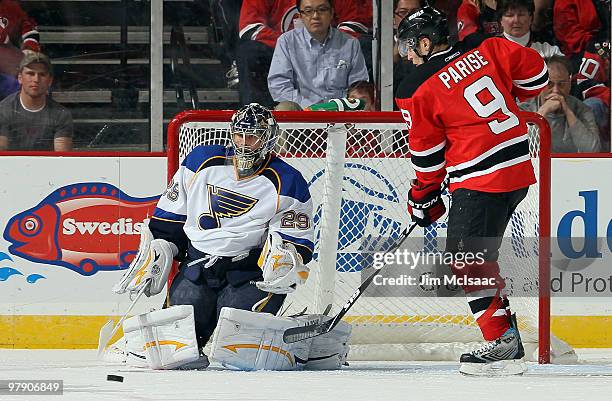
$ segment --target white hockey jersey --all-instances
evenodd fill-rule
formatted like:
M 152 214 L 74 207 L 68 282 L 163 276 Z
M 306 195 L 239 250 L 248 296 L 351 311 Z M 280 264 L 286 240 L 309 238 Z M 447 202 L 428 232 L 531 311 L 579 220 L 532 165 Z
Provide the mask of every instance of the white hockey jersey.
M 270 155 L 256 174 L 246 179 L 238 179 L 228 149 L 222 146 L 197 146 L 185 158 L 157 205 L 150 225 L 154 234 L 158 232 L 168 233 L 163 238 L 174 242 L 181 249 L 182 230 L 192 246 L 198 250 L 210 255 L 230 257 L 240 255 L 251 249 L 263 247 L 269 229 L 278 232 L 284 241 L 294 244 L 306 263 L 312 259 L 313 247 L 312 201 L 307 184 L 300 172 L 276 156 Z

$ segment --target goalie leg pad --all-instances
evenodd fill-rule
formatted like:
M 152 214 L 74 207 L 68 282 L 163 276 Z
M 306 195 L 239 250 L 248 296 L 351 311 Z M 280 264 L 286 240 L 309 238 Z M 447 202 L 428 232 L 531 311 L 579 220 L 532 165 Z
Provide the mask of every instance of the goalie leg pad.
M 123 340 L 124 342 L 125 364 L 136 367 L 149 367 L 145 352 L 145 342 L 144 338 L 141 334 L 140 330 L 133 330 L 127 333 L 124 328 L 124 335 Z
M 352 331 L 352 325 L 341 320 L 330 332 L 312 338 L 307 362 L 304 367 L 305 370 L 336 370 L 341 368 L 346 362 L 349 350 L 348 342 Z M 326 321 L 329 317 L 318 315 L 305 315 L 297 318 L 299 320 L 310 321 L 317 317 L 321 317 Z
M 192 305 L 182 305 L 138 315 L 125 320 L 123 327 L 127 344 L 128 356 L 130 351 L 134 351 L 132 357 L 128 357 L 128 361 L 134 363 L 138 366 L 142 366 L 142 354 L 144 354 L 148 366 L 154 369 L 173 369 L 185 364 L 195 361 L 199 358 L 199 349 L 196 338 L 193 310 Z
M 169 291 L 169 305 L 189 305 L 193 306 L 196 332 L 201 347 L 205 345 L 212 334 L 216 324 L 217 304 L 217 293 L 207 285 L 204 280 L 199 280 L 195 283 L 185 276 L 184 269 L 181 269 L 173 281 Z
M 283 333 L 285 329 L 296 326 L 295 319 L 284 317 L 277 317 L 267 313 L 259 313 L 224 307 L 221 311 L 216 331 L 213 339 L 210 358 L 217 361 L 230 368 L 249 371 L 256 370 L 301 370 L 308 356 L 311 340 L 287 344 L 283 340 Z

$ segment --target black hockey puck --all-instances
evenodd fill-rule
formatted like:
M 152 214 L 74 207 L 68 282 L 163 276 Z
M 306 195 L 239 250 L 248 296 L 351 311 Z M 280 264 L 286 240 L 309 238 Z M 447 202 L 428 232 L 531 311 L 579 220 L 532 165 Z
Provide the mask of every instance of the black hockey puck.
M 110 375 L 112 374 L 107 375 L 107 381 L 112 381 L 123 382 L 124 379 L 123 376 L 116 375 Z

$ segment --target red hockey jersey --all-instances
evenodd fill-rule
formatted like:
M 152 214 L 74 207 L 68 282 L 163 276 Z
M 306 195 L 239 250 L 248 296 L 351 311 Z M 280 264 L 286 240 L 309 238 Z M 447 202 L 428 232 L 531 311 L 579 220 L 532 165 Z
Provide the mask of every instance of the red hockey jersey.
M 433 55 L 428 62 L 416 68 L 415 73 L 404 80 L 398 90 L 396 100 L 409 129 L 409 144 L 411 159 L 418 181 L 424 185 L 441 184 L 448 172 L 451 190 L 462 188 L 490 192 L 507 192 L 528 186 L 536 181 L 530 159 L 529 146 L 526 123 L 521 118 L 515 98 L 522 100 L 536 96 L 547 86 L 548 74 L 544 61 L 536 51 L 499 37 L 484 39 L 481 35 L 475 34 L 445 51 Z
M 598 32 L 602 25 L 595 6 L 591 0 L 555 0 L 553 10 L 553 29 L 559 43 L 562 52 L 568 57 L 580 53 L 586 49 L 588 44 L 592 42 L 597 36 Z
M 275 47 L 277 39 L 281 34 L 294 28 L 294 20 L 299 18 L 299 13 L 295 0 L 251 0 L 243 2 L 241 10 L 239 24 L 239 38 L 250 40 L 256 40 L 265 44 L 270 47 Z M 369 32 L 372 27 L 372 0 L 334 0 L 333 5 L 335 16 L 332 25 L 345 32 L 355 36 Z
M 475 5 L 472 1 L 468 1 L 464 0 L 457 10 L 457 32 L 459 40 L 462 40 L 469 35 L 476 32 L 480 32 L 488 36 L 495 36 L 500 35 L 503 31 L 497 17 L 496 11 L 486 6 L 483 7 L 482 14 L 479 7 Z
M 37 30 L 36 22 L 28 16 L 18 3 L 13 0 L 0 0 L 0 45 L 12 44 L 23 49 L 27 49 L 35 51 L 39 51 L 39 34 Z

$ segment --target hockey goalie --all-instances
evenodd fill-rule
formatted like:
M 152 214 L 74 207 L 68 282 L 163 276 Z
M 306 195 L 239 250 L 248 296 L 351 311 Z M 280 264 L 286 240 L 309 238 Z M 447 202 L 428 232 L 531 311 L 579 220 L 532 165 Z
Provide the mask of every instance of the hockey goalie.
M 128 318 L 123 325 L 127 360 L 131 364 L 159 369 L 201 369 L 208 366 L 208 357 L 201 351 L 215 331 L 210 357 L 228 367 L 243 370 L 337 369 L 346 362 L 350 325 L 343 323 L 333 331 L 315 339 L 289 344 L 283 343 L 283 332 L 287 328 L 326 318 L 320 315 L 276 317 L 286 296 L 307 280 L 310 269 L 305 265 L 312 259 L 313 247 L 312 202 L 307 183 L 299 172 L 272 153 L 280 131 L 271 111 L 253 102 L 233 114 L 230 125 L 231 146 L 198 146 L 187 155 L 160 199 L 148 225 L 142 230 L 140 247 L 134 260 L 120 281 L 113 289 L 117 293 L 137 293 L 152 296 L 163 291 L 174 259 L 180 262 L 179 270 L 168 290 L 168 308 Z

